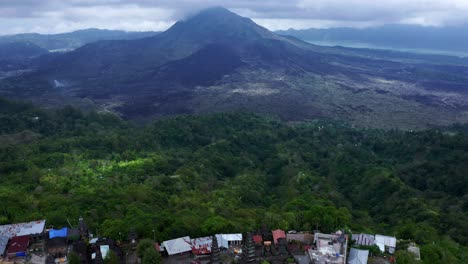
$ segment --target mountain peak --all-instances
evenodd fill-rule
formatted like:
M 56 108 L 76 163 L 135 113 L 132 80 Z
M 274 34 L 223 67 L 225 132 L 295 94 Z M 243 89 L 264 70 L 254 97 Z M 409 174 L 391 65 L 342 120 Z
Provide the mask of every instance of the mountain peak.
M 204 40 L 208 42 L 212 40 L 220 41 L 224 40 L 235 41 L 243 41 L 262 38 L 275 38 L 273 33 L 266 29 L 258 25 L 250 19 L 238 15 L 223 7 L 212 7 L 203 10 L 185 20 L 178 22 L 163 34 L 181 37 L 189 37 L 193 40 Z

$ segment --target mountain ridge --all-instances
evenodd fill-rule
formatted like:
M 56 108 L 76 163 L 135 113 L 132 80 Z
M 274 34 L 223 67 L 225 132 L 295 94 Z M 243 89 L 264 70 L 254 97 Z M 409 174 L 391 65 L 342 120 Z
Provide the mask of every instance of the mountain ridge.
M 116 112 L 129 119 L 150 119 L 169 115 L 186 114 L 199 114 L 228 111 L 239 109 L 275 115 L 287 120 L 304 120 L 320 117 L 341 119 L 360 126 L 415 129 L 468 121 L 468 101 L 465 92 L 468 83 L 467 70 L 463 60 L 448 57 L 417 55 L 386 51 L 362 50 L 312 45 L 292 37 L 280 36 L 226 9 L 215 8 L 206 10 L 174 25 L 166 31 L 157 35 L 134 40 L 114 40 L 94 42 L 67 53 L 46 55 L 37 60 L 36 68 L 32 72 L 0 82 L 0 94 L 12 95 L 43 100 L 53 105 L 76 100 L 92 101 L 99 109 Z
M 78 30 L 75 31 L 55 34 L 24 33 L 11 35 L 6 35 L 0 36 L 0 43 L 23 42 L 28 42 L 33 43 L 41 48 L 54 51 L 70 50 L 78 48 L 86 44 L 97 41 L 104 40 L 135 39 L 156 35 L 159 32 L 131 32 L 120 30 L 114 30 L 91 28 Z

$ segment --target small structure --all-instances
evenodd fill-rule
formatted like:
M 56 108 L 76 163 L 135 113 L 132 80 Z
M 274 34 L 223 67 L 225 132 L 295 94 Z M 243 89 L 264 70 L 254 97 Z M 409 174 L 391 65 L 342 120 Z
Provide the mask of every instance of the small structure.
M 29 246 L 29 235 L 25 235 L 23 236 L 19 236 L 13 237 L 10 241 L 8 245 L 7 255 L 10 257 L 19 257 L 26 256 L 27 250 Z
M 340 231 L 334 234 L 328 234 L 316 233 L 314 236 L 314 241 L 316 248 L 316 250 L 309 249 L 308 252 L 312 263 L 318 263 L 341 264 L 346 264 L 346 255 L 347 243 L 348 239 L 346 235 Z
M 163 245 L 169 255 L 174 255 L 189 252 L 193 251 L 192 250 L 192 249 L 189 242 L 191 241 L 190 237 L 186 235 L 186 237 L 179 238 L 165 241 L 164 240 Z
M 119 248 L 114 240 L 105 238 L 98 238 L 97 240 L 93 241 L 91 241 L 95 243 L 90 243 L 90 251 L 91 255 L 92 263 L 99 262 L 99 256 L 100 254 L 104 260 L 109 254 L 112 251 L 116 257 L 122 261 L 123 261 L 123 255 L 121 249 Z M 75 246 L 78 243 L 74 243 Z M 83 241 L 79 241 L 77 242 L 81 242 Z
M 0 226 L 0 236 L 5 236 L 9 238 L 21 236 L 29 236 L 33 235 L 42 234 L 44 230 L 45 224 L 45 220 L 41 220 L 37 221 L 24 223 L 5 225 Z
M 242 234 L 216 234 L 216 235 L 218 242 L 219 247 L 230 248 L 228 247 L 235 246 L 241 246 L 243 238 Z
M 212 247 L 210 259 L 210 264 L 219 264 L 220 262 L 220 249 L 219 249 L 217 240 L 216 236 L 213 236 L 212 239 Z
M 257 234 L 258 235 L 253 235 L 253 240 L 256 246 L 261 246 L 263 242 L 263 239 L 261 235 Z
M 348 264 L 367 264 L 369 253 L 369 251 L 367 250 L 362 250 L 354 248 L 351 248 L 349 255 L 348 262 Z
M 192 253 L 196 255 L 202 255 L 209 254 L 211 253 L 212 241 L 212 237 L 203 237 L 199 238 L 196 238 L 191 240 L 190 243 L 192 249 Z
M 96 251 L 96 253 L 92 253 L 91 257 L 96 263 L 96 261 L 98 262 L 100 261 L 100 257 L 102 257 L 102 259 L 105 259 L 107 256 L 110 250 L 110 246 L 108 245 L 100 245 Z
M 67 252 L 68 246 L 66 237 L 55 237 L 53 238 L 48 240 L 47 243 L 47 252 L 55 258 L 61 258 L 67 255 Z
M 421 260 L 420 254 L 420 250 L 419 247 L 416 246 L 416 244 L 412 243 L 408 246 L 408 252 L 413 253 L 415 256 L 415 260 Z
M 78 218 L 78 229 L 80 237 L 84 240 L 89 238 L 89 234 L 87 226 L 83 218 L 83 217 L 80 216 L 79 220 Z
M 380 235 L 375 235 L 375 243 L 379 248 L 382 252 L 387 252 L 391 254 L 392 254 L 395 252 L 396 246 L 396 239 L 397 238 L 388 236 Z
M 352 239 L 357 245 L 370 246 L 375 245 L 375 239 L 374 235 L 366 234 L 352 234 Z
M 286 240 L 286 235 L 284 230 L 276 229 L 278 230 L 274 230 L 272 231 L 273 239 L 274 243 L 277 244 L 278 244 L 278 239 L 281 238 L 285 238 Z
M 247 233 L 242 250 L 242 252 L 240 262 L 241 264 L 254 263 L 258 263 L 257 259 L 256 258 L 255 245 L 251 233 Z
M 0 257 L 3 257 L 6 250 L 8 244 L 9 238 L 5 236 L 0 236 Z

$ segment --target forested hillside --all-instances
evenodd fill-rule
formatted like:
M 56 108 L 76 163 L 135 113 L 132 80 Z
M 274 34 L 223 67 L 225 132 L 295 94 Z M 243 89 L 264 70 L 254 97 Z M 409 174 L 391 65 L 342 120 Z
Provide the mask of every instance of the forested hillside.
M 28 104 L 0 99 L 0 224 L 45 218 L 49 224 L 58 227 L 67 225 L 67 219 L 76 219 L 81 215 L 86 219 L 93 232 L 115 238 L 134 230 L 142 237 L 151 237 L 154 228 L 158 240 L 188 235 L 197 236 L 254 230 L 265 224 L 272 228 L 331 231 L 344 227 L 355 232 L 384 233 L 420 243 L 423 263 L 468 263 L 468 178 L 468 125 L 415 132 L 365 129 L 358 129 L 344 124 L 322 120 L 288 124 L 273 119 L 247 113 L 227 113 L 202 116 L 182 116 L 156 121 L 143 127 L 128 123 L 111 114 L 84 113 L 75 109 L 43 110 Z

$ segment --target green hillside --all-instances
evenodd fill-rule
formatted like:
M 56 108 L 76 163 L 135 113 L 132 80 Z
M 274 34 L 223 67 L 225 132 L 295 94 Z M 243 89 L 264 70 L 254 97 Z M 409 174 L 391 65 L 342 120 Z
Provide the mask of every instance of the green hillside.
M 0 99 L 0 224 L 4 224 L 43 218 L 56 227 L 67 225 L 67 219 L 77 219 L 81 214 L 90 226 L 92 232 L 115 238 L 134 229 L 142 237 L 151 237 L 154 228 L 158 241 L 185 235 L 198 236 L 259 229 L 263 224 L 274 228 L 331 232 L 343 227 L 356 232 L 381 233 L 412 240 L 421 245 L 423 263 L 468 263 L 468 178 L 468 125 L 412 133 L 393 130 L 358 129 L 337 122 L 315 121 L 299 123 L 283 123 L 274 119 L 247 113 L 228 113 L 199 116 L 180 116 L 157 121 L 142 127 L 125 122 L 110 114 L 84 113 L 75 109 L 43 110 L 28 104 Z

